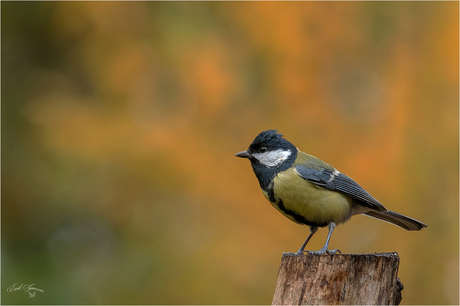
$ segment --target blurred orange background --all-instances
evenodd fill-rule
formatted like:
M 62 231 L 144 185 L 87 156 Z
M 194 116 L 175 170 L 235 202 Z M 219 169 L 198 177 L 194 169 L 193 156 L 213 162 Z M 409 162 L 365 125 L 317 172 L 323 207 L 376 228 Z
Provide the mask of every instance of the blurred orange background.
M 248 161 L 235 158 L 234 153 L 244 150 L 261 130 L 276 128 L 300 149 L 324 160 L 353 178 L 389 209 L 426 222 L 430 226 L 420 232 L 407 232 L 395 226 L 359 215 L 335 231 L 329 246 L 350 253 L 398 252 L 401 258 L 399 276 L 404 286 L 402 304 L 459 304 L 459 108 L 459 2 L 2 2 L 2 304 L 271 304 L 282 252 L 297 250 L 310 231 L 284 218 L 264 198 Z M 5 292 L 14 283 L 31 283 L 46 291 L 30 299 L 25 292 Z M 316 234 L 307 248 L 317 250 L 324 244 L 327 231 L 323 229 Z

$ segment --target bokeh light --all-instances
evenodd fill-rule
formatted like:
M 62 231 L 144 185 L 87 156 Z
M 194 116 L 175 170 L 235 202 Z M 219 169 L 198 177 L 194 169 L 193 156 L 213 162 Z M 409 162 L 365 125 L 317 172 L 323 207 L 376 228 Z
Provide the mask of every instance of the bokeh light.
M 297 250 L 310 231 L 281 216 L 263 197 L 249 163 L 233 156 L 246 148 L 261 130 L 277 128 L 300 149 L 321 158 L 356 180 L 388 208 L 426 222 L 430 226 L 420 232 L 410 232 L 360 215 L 335 230 L 330 246 L 348 253 L 398 252 L 401 259 L 399 277 L 404 285 L 402 304 L 459 304 L 459 106 L 459 2 L 391 2 L 2 2 L 2 303 L 9 304 L 271 304 L 282 252 Z M 6 292 L 13 283 L 32 283 L 45 291 L 30 299 L 25 292 Z M 312 249 L 322 248 L 327 231 L 321 229 L 308 246 Z

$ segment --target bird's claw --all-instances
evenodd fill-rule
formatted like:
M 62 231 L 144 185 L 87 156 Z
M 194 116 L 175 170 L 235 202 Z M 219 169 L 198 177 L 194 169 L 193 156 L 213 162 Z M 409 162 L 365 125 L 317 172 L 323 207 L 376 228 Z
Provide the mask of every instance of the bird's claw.
M 340 253 L 341 254 L 342 254 L 340 250 L 338 249 L 330 250 L 324 249 L 322 249 L 318 251 L 310 251 L 304 250 L 306 251 L 290 252 L 283 252 L 283 255 L 286 256 L 291 256 L 310 255 L 321 255 L 328 254 L 332 255 Z
M 333 255 L 338 253 L 342 254 L 340 250 L 336 249 L 332 250 L 322 249 L 318 251 L 304 251 L 309 255 L 320 255 L 329 254 Z
M 296 256 L 303 255 L 303 252 L 299 252 L 301 253 L 297 252 L 296 253 L 292 252 L 283 252 L 283 256 Z

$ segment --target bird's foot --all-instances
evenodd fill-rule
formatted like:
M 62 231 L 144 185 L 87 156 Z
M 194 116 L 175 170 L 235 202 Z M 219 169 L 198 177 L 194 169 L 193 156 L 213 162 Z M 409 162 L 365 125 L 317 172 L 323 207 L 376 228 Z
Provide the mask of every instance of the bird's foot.
M 322 248 L 321 250 L 317 251 L 308 251 L 306 250 L 302 251 L 300 250 L 294 253 L 295 252 L 283 252 L 283 255 L 286 256 L 291 256 L 310 255 L 318 255 L 331 254 L 331 255 L 340 253 L 341 254 L 342 254 L 340 250 L 339 249 L 329 250 Z
M 340 253 L 341 254 L 342 254 L 340 250 L 337 249 L 333 250 L 322 249 L 318 251 L 305 251 L 309 254 L 307 255 L 316 255 L 331 254 L 331 255 Z
M 333 250 L 327 250 L 326 253 L 331 254 L 338 254 L 338 253 L 342 254 L 340 250 L 339 249 L 335 249 Z
M 296 256 L 303 255 L 303 252 L 294 252 L 296 253 L 292 252 L 283 252 L 283 256 Z

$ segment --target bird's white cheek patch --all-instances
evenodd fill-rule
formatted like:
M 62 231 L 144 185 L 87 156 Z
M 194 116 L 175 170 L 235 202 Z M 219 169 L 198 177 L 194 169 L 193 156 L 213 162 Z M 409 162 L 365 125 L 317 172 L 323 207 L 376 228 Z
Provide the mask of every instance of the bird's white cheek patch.
M 273 167 L 278 165 L 285 161 L 291 154 L 291 150 L 285 150 L 280 149 L 276 150 L 262 153 L 257 153 L 253 154 L 253 157 L 257 159 L 260 163 L 268 167 Z

